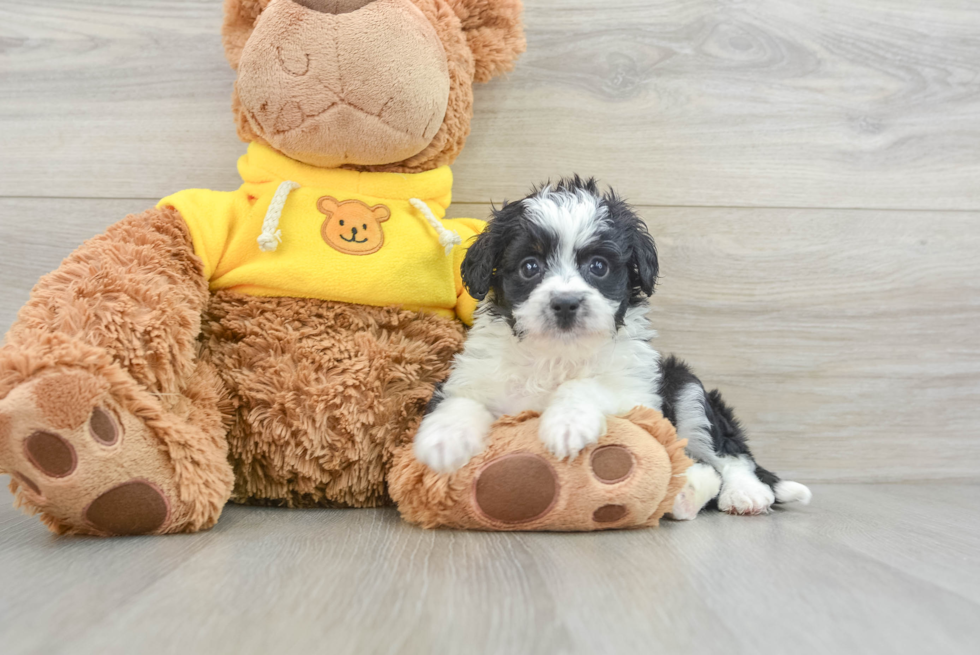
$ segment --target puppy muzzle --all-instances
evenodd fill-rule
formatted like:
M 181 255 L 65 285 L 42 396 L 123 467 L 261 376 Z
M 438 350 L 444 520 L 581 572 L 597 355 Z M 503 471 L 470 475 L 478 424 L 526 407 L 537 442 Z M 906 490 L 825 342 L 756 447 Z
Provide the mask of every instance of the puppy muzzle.
M 554 323 L 559 330 L 566 332 L 574 330 L 576 328 L 580 318 L 584 312 L 584 296 L 577 294 L 563 294 L 553 296 L 550 301 L 549 306 Z

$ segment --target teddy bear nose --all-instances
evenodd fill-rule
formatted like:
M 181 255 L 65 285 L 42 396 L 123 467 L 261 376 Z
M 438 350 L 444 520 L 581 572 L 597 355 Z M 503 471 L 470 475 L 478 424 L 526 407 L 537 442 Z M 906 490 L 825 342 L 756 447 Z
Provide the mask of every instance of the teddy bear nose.
M 298 4 L 318 12 L 335 15 L 349 13 L 361 8 L 374 1 L 372 0 L 292 0 Z

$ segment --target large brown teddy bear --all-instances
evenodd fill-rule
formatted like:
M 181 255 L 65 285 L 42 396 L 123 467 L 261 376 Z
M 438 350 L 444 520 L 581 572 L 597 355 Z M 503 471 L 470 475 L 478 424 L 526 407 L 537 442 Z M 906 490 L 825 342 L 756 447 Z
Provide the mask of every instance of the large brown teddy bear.
M 163 199 L 156 208 L 128 217 L 83 245 L 38 284 L 0 350 L 0 472 L 9 474 L 18 505 L 40 517 L 55 533 L 105 535 L 192 532 L 213 526 L 227 501 L 291 507 L 373 507 L 396 501 L 406 519 L 427 527 L 586 530 L 654 525 L 670 506 L 689 463 L 672 427 L 658 413 L 640 407 L 627 417 L 610 419 L 610 432 L 575 461 L 559 461 L 536 439 L 535 415 L 502 418 L 485 451 L 452 476 L 439 476 L 413 459 L 410 444 L 435 385 L 446 378 L 475 306 L 459 275 L 467 239 L 483 230 L 481 221 L 443 219 L 451 197 L 451 164 L 469 132 L 473 85 L 509 69 L 524 47 L 519 0 L 225 0 L 224 43 L 229 62 L 239 72 L 232 101 L 240 136 L 251 144 L 238 165 L 244 184 L 235 192 L 189 189 Z
M 368 507 L 390 503 L 385 481 L 394 451 L 411 439 L 435 383 L 443 379 L 464 338 L 461 323 L 474 309 L 457 275 L 465 238 L 479 231 L 479 222 L 442 220 L 450 200 L 453 163 L 469 133 L 473 86 L 509 69 L 524 47 L 520 0 L 226 0 L 223 38 L 227 58 L 238 74 L 232 103 L 240 136 L 251 145 L 238 164 L 244 184 L 237 192 L 185 191 L 141 214 L 129 216 L 73 252 L 59 269 L 41 279 L 0 349 L 0 473 L 9 473 L 17 503 L 60 534 L 125 534 L 192 532 L 213 526 L 227 501 L 281 506 Z

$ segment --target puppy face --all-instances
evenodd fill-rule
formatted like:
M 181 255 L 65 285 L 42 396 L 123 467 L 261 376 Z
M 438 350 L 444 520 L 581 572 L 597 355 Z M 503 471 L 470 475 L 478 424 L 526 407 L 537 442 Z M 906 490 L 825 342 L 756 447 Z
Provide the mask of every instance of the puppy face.
M 506 319 L 517 337 L 534 336 L 567 340 L 590 334 L 613 333 L 621 326 L 627 309 L 652 294 L 658 269 L 655 245 L 642 221 L 612 192 L 599 194 L 595 181 L 572 178 L 541 188 L 519 202 L 507 203 L 495 213 L 486 231 L 470 247 L 462 266 L 462 278 L 473 298 L 486 299 L 488 310 Z

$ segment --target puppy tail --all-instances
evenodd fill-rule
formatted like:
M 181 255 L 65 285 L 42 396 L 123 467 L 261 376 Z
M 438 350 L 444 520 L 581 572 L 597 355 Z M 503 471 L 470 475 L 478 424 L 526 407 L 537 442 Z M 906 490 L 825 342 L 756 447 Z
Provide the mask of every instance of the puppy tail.
M 777 502 L 783 503 L 798 502 L 804 505 L 808 505 L 812 497 L 812 493 L 807 486 L 796 482 L 788 481 L 779 481 L 774 488 L 774 492 Z

